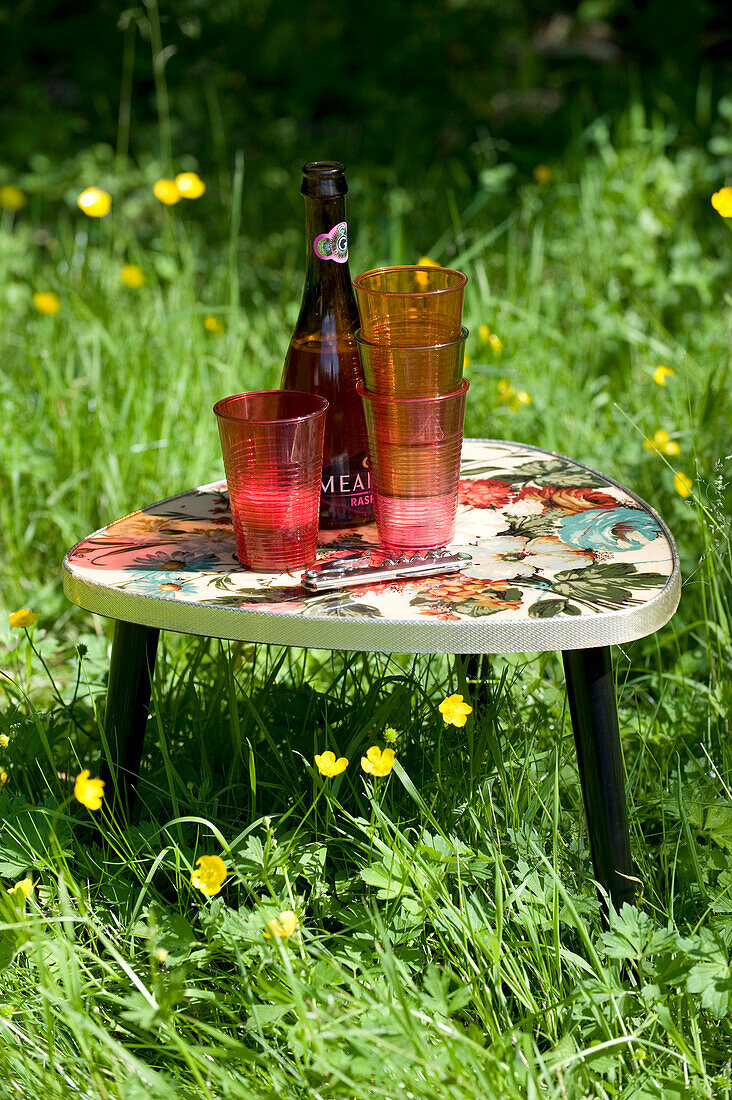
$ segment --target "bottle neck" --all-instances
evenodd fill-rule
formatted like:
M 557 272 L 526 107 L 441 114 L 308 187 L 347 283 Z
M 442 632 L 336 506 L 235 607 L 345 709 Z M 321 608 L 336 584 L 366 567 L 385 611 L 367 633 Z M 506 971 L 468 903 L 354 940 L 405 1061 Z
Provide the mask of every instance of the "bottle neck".
M 307 256 L 306 285 L 319 284 L 323 287 L 344 284 L 350 287 L 350 276 L 348 260 L 345 196 L 323 197 L 305 195 L 306 221 L 306 242 Z

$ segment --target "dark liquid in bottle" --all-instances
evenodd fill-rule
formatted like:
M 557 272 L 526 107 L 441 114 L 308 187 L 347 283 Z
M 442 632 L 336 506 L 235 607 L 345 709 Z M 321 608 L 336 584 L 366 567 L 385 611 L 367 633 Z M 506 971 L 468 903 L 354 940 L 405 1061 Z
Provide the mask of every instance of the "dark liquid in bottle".
M 362 403 L 354 388 L 361 375 L 360 362 L 356 343 L 352 335 L 344 333 L 326 342 L 318 335 L 293 338 L 286 359 L 283 377 L 283 388 L 316 392 L 330 402 L 326 418 L 320 515 L 320 527 L 333 528 L 359 525 L 371 521 L 373 514 L 373 502 Z

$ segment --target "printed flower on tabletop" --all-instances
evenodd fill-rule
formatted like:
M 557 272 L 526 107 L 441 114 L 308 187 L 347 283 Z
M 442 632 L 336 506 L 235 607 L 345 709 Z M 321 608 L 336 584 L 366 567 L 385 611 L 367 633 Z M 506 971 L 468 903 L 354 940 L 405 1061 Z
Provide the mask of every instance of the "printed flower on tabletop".
M 111 208 L 111 197 L 109 193 L 97 187 L 93 186 L 85 189 L 80 193 L 77 199 L 77 204 L 82 211 L 89 217 L 101 218 L 107 215 Z
M 343 757 L 336 758 L 334 752 L 327 750 L 321 754 L 313 756 L 315 763 L 321 775 L 330 778 L 334 777 L 342 773 L 348 765 L 349 761 Z
M 0 208 L 13 212 L 16 212 L 24 208 L 27 203 L 26 197 L 22 190 L 13 184 L 0 185 Z
M 173 205 L 179 202 L 182 196 L 174 180 L 162 178 L 156 181 L 153 187 L 153 193 L 158 200 L 165 205 Z
M 22 893 L 27 901 L 36 884 L 29 875 L 23 879 L 18 881 L 14 886 L 7 889 L 7 893 L 12 895 L 18 893 Z
M 670 368 L 660 363 L 653 372 L 653 381 L 660 386 L 665 386 L 667 378 L 672 378 L 675 372 Z
M 223 860 L 217 855 L 205 855 L 198 858 L 191 876 L 191 884 L 198 889 L 207 897 L 211 897 L 220 891 L 227 878 L 227 870 Z
M 654 434 L 652 440 L 646 439 L 643 443 L 643 448 L 647 450 L 668 455 L 678 455 L 680 452 L 680 447 L 677 441 L 670 439 L 668 432 L 662 429 L 658 429 Z
M 538 572 L 555 573 L 565 569 L 580 569 L 594 561 L 593 554 L 583 549 L 573 549 L 555 536 L 545 535 L 534 538 L 511 536 L 498 536 L 478 540 L 477 548 L 473 548 L 473 563 L 489 571 L 492 580 L 508 580 L 531 576 Z
M 225 331 L 225 326 L 223 321 L 219 318 L 213 315 L 207 315 L 203 322 L 204 329 L 209 333 L 217 335 L 222 335 Z
M 460 621 L 461 615 L 447 609 L 447 607 L 435 606 L 433 607 L 427 607 L 417 610 L 417 614 L 421 616 L 434 618 L 443 621 Z
M 533 167 L 532 174 L 535 182 L 541 185 L 551 182 L 553 175 L 553 171 L 551 167 L 545 164 L 541 163 Z
M 505 580 L 489 580 L 461 575 L 438 583 L 422 590 L 421 597 L 438 600 L 443 605 L 458 607 L 464 604 L 472 604 L 495 611 L 516 610 L 521 606 L 521 599 L 504 599 L 508 586 Z M 475 562 L 478 556 L 474 549 L 473 558 Z M 514 569 L 512 576 L 517 575 Z
M 562 517 L 559 521 L 559 534 L 562 542 L 571 547 L 597 551 L 631 550 L 646 544 L 660 536 L 661 530 L 651 515 L 643 509 L 618 506 L 611 510 L 593 510 Z
M 472 707 L 464 702 L 464 698 L 462 694 L 453 694 L 442 701 L 438 708 L 446 725 L 452 724 L 457 727 L 465 727 L 467 720 L 467 716 L 474 711 Z
M 38 614 L 27 608 L 23 608 L 8 615 L 9 625 L 14 628 L 23 629 L 28 629 L 32 627 L 38 619 Z
M 139 265 L 132 263 L 128 263 L 123 265 L 120 272 L 120 278 L 123 284 L 129 288 L 136 289 L 141 287 L 146 283 L 145 275 L 142 269 Z
M 263 936 L 268 939 L 272 938 L 285 939 L 292 935 L 299 926 L 297 914 L 292 910 L 285 910 L 280 913 L 279 917 L 271 919 L 267 924 L 268 931 L 263 931 Z
M 691 495 L 693 487 L 693 480 L 683 472 L 677 471 L 674 476 L 673 485 L 676 492 L 684 498 L 687 498 Z
M 390 748 L 386 748 L 382 751 L 378 746 L 374 745 L 367 749 L 365 756 L 361 756 L 361 766 L 364 772 L 379 777 L 383 777 L 389 775 L 393 767 L 395 756 L 394 750 Z
M 711 203 L 715 210 L 724 218 L 732 218 L 732 187 L 725 186 L 711 196 Z
M 172 596 L 183 590 L 193 578 L 180 576 L 173 577 L 168 573 L 156 570 L 131 572 L 129 580 L 125 580 L 119 587 L 131 592 L 142 595 L 168 594 Z
M 458 503 L 477 508 L 501 508 L 515 500 L 518 494 L 509 483 L 495 479 L 489 478 L 485 479 L 460 479 L 458 490 Z
M 195 172 L 185 172 L 178 174 L 175 178 L 174 183 L 179 193 L 183 198 L 192 199 L 196 199 L 202 196 L 205 192 L 206 188 L 205 184 Z
M 49 291 L 39 291 L 34 293 L 32 297 L 33 303 L 37 311 L 42 314 L 52 316 L 58 313 L 61 308 L 61 302 L 59 297 L 56 293 Z
M 173 555 L 164 550 L 159 550 L 136 556 L 131 560 L 130 565 L 135 568 L 151 568 L 159 571 L 174 572 L 201 572 L 213 568 L 220 563 L 219 555 L 204 550 L 198 551 L 177 550 Z
M 525 501 L 541 503 L 543 507 L 549 510 L 559 509 L 566 514 L 573 514 L 588 510 L 607 509 L 613 509 L 618 507 L 618 500 L 609 494 L 590 487 L 570 487 L 566 488 L 550 486 L 529 486 L 524 487 L 518 495 L 518 501 Z
M 74 789 L 74 798 L 93 812 L 100 809 L 104 795 L 104 781 L 100 778 L 90 778 L 90 770 L 85 769 L 76 777 Z

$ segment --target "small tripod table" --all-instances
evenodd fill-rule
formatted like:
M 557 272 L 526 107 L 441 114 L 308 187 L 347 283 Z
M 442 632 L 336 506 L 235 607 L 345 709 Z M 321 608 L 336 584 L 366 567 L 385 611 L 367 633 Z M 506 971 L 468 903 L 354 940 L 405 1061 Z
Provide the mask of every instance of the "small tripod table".
M 83 609 L 116 619 L 106 706 L 106 732 L 116 787 L 129 803 L 139 771 L 159 629 L 226 639 L 330 649 L 412 653 L 487 654 L 562 650 L 595 877 L 617 906 L 634 897 L 625 789 L 610 646 L 653 633 L 669 620 L 678 605 L 681 584 L 677 550 L 670 532 L 652 508 L 610 478 L 568 458 L 521 444 L 465 439 L 455 539 L 450 548 L 470 553 L 473 562 L 455 576 L 414 578 L 322 593 L 307 592 L 298 573 L 278 575 L 244 571 L 237 561 L 225 482 L 207 485 L 151 505 L 114 522 L 79 542 L 64 559 L 64 592 Z M 377 544 L 375 525 L 322 534 L 319 560 L 335 550 Z

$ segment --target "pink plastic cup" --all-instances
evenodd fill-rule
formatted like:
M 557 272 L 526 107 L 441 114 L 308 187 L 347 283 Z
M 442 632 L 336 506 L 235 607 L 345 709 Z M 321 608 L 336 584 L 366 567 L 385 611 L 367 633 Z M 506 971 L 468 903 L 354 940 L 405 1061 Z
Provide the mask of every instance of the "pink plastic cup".
M 324 430 L 328 401 L 314 394 L 282 390 L 245 393 L 224 398 L 215 404 L 229 494 L 238 558 L 243 566 L 261 572 L 284 572 L 303 568 L 316 560 Z
M 434 397 L 406 398 L 374 394 L 358 382 L 357 389 L 363 401 L 366 421 L 376 520 L 380 542 L 389 548 L 413 551 L 448 546 L 454 535 L 466 395 L 470 383 L 464 379 L 455 393 Z
M 461 332 L 463 300 L 467 276 L 454 269 L 415 265 L 380 268 L 361 273 L 353 281 L 361 322 L 362 338 L 369 342 L 407 347 L 436 345 L 459 339 Z
M 436 396 L 457 392 L 462 379 L 465 347 L 469 329 L 462 327 L 460 337 L 456 340 L 434 345 L 408 347 L 370 342 L 364 339 L 359 329 L 354 336 L 358 344 L 366 390 L 373 393 L 400 396 Z

